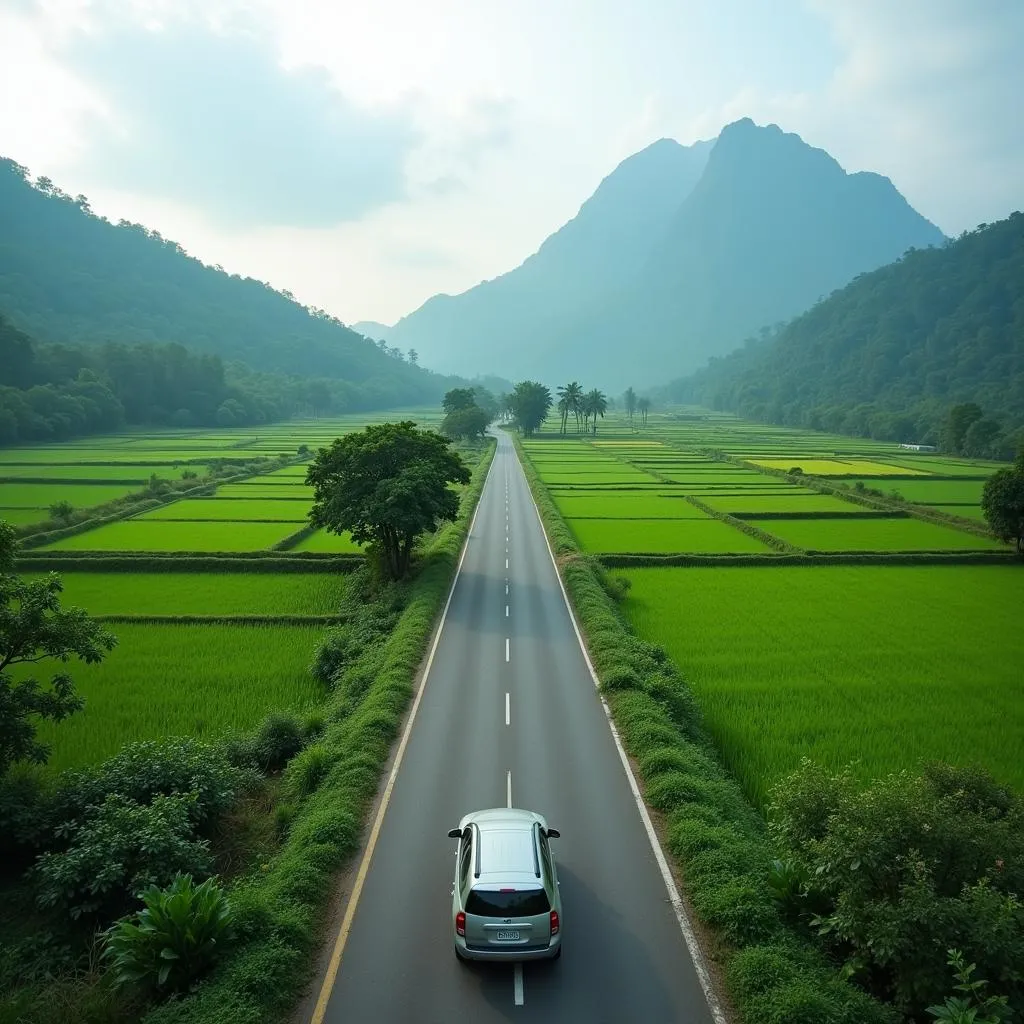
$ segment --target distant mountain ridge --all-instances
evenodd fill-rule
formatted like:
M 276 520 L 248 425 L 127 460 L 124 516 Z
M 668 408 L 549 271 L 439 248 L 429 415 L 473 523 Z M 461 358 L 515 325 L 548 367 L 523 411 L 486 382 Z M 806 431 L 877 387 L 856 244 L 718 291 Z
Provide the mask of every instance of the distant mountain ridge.
M 776 336 L 752 343 L 687 378 L 671 382 L 657 393 L 664 402 L 691 402 L 738 413 L 756 420 L 893 440 L 937 443 L 952 404 L 976 402 L 1008 439 L 1024 426 L 1024 214 L 1017 212 L 1005 220 L 965 234 L 940 248 L 910 252 L 897 262 L 861 276 L 784 327 Z
M 699 142 L 687 147 L 664 138 L 622 162 L 599 186 L 573 219 L 552 235 L 517 269 L 456 296 L 436 295 L 388 331 L 389 341 L 405 348 L 414 346 L 429 365 L 457 368 L 460 364 L 509 376 L 536 376 L 542 368 L 536 360 L 556 338 L 635 276 L 667 226 L 669 217 L 702 174 L 713 143 Z M 513 364 L 505 364 L 516 353 L 520 355 Z
M 698 367 L 710 356 L 732 350 L 760 326 L 791 318 L 861 273 L 894 260 L 909 248 L 943 244 L 942 232 L 913 210 L 888 179 L 872 173 L 847 174 L 832 157 L 773 125 L 761 128 L 746 118 L 724 128 L 717 139 L 685 147 L 665 138 L 621 163 L 572 219 L 517 269 L 456 296 L 436 296 L 391 328 L 389 342 L 416 349 L 430 365 L 470 371 L 499 366 L 504 376 L 539 376 L 555 381 L 582 375 L 606 388 L 617 388 L 625 381 L 647 386 Z

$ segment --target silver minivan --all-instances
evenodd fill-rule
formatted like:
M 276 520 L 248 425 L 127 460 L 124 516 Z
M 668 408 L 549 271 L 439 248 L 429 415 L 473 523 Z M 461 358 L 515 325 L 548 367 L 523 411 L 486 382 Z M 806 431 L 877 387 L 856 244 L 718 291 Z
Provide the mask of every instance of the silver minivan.
M 549 828 L 542 814 L 515 808 L 492 808 L 469 813 L 447 835 L 459 841 L 455 857 L 455 873 L 452 891 L 452 912 L 455 953 L 460 959 L 517 961 L 560 957 L 561 952 L 562 914 L 557 875 L 548 840 L 559 838 L 559 831 Z

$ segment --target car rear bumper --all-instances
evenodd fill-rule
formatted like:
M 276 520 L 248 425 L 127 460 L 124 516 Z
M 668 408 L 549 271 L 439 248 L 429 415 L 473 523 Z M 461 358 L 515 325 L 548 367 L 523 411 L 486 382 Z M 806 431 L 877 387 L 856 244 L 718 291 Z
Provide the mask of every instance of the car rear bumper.
M 507 962 L 517 962 L 550 959 L 556 956 L 561 946 L 561 934 L 555 936 L 547 947 L 537 948 L 512 947 L 508 948 L 493 947 L 489 948 L 469 947 L 463 937 L 455 936 L 455 946 L 457 955 L 464 959 L 476 961 Z

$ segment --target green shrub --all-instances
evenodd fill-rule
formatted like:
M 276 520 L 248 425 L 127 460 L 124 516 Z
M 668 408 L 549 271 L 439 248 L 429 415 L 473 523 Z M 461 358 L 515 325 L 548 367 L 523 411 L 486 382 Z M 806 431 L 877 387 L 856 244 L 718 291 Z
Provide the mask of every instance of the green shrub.
M 106 933 L 105 955 L 110 959 L 115 981 L 118 986 L 136 985 L 165 992 L 181 991 L 209 970 L 229 939 L 232 920 L 231 908 L 223 892 L 212 877 L 197 886 L 190 875 L 177 874 L 166 889 L 151 884 L 141 895 L 145 907 L 137 914 L 119 921 Z
M 1024 1007 L 1024 982 L 1018 968 L 1024 961 L 1024 905 L 1016 895 L 1024 891 L 1024 804 L 983 772 L 933 765 L 915 776 L 904 772 L 858 788 L 847 771 L 833 775 L 806 760 L 800 769 L 776 788 L 772 831 L 781 849 L 809 879 L 804 892 L 823 909 L 811 920 L 825 945 L 857 966 L 871 986 L 909 1014 L 918 1015 L 945 995 L 949 981 L 943 951 L 954 948 L 963 950 L 1015 1009 Z
M 279 769 L 302 749 L 304 741 L 302 725 L 295 716 L 283 713 L 273 713 L 266 718 L 253 738 L 252 747 L 256 762 L 263 771 L 273 771 Z
M 286 791 L 293 798 L 297 800 L 307 796 L 317 788 L 336 760 L 336 755 L 323 743 L 314 743 L 297 754 L 286 767 L 284 778 Z
M 138 804 L 147 804 L 160 795 L 192 794 L 189 807 L 195 824 L 208 825 L 231 806 L 238 794 L 256 783 L 254 773 L 231 764 L 223 747 L 213 746 L 191 738 L 172 738 L 158 741 L 144 741 L 126 745 L 118 754 L 98 766 L 64 773 L 61 777 L 53 810 L 56 825 L 77 820 L 89 808 L 102 804 L 109 795 L 116 795 Z
M 178 872 L 206 876 L 212 864 L 208 842 L 193 837 L 196 795 L 156 796 L 149 806 L 112 792 L 98 805 L 87 806 L 80 819 L 58 827 L 58 838 L 67 844 L 63 851 L 43 853 L 36 863 L 37 900 L 41 906 L 65 909 L 73 920 L 85 916 L 108 919 L 123 911 L 133 896 L 152 885 L 168 884 Z

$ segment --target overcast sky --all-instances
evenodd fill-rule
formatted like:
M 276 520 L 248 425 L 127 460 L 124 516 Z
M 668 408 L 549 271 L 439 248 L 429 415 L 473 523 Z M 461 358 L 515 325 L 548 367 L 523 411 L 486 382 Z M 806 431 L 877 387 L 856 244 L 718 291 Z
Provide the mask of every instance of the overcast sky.
M 344 319 L 392 322 L 438 291 L 457 292 L 514 267 L 567 219 L 620 160 L 662 136 L 686 143 L 715 136 L 723 125 L 744 116 L 775 123 L 832 153 L 847 170 L 873 170 L 888 176 L 919 211 L 950 235 L 1024 207 L 1024 0 L 474 0 L 0 0 L 0 153 L 90 199 L 97 213 L 146 223 L 205 261 L 265 280 Z

